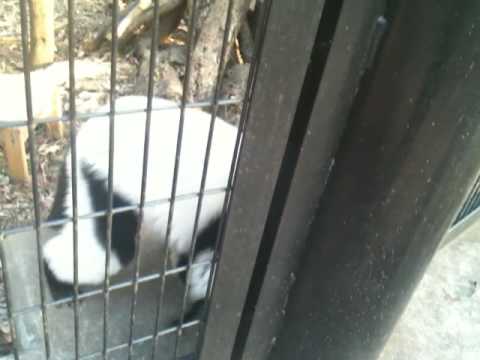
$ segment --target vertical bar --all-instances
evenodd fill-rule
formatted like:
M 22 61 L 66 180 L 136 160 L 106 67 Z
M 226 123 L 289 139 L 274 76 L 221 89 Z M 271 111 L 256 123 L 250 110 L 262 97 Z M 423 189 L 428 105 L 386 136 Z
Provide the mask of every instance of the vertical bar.
M 41 233 L 40 229 L 41 221 L 39 200 L 37 166 L 37 156 L 35 142 L 34 124 L 32 104 L 32 97 L 30 71 L 29 51 L 28 34 L 29 34 L 27 22 L 27 11 L 26 0 L 20 0 L 21 30 L 22 52 L 25 87 L 26 105 L 28 132 L 28 145 L 30 156 L 30 161 L 32 180 L 32 185 L 34 212 L 34 223 L 36 243 L 39 278 L 41 307 L 46 359 L 50 359 L 50 344 L 48 326 L 48 322 L 45 303 L 45 290 L 43 280 L 45 278 L 44 274 L 42 249 L 41 244 Z
M 78 271 L 78 221 L 77 170 L 76 128 L 75 120 L 76 112 L 75 89 L 75 53 L 74 24 L 74 0 L 68 0 L 68 54 L 69 76 L 69 111 L 70 133 L 72 184 L 72 212 L 73 230 L 74 282 L 74 300 L 73 304 L 74 318 L 74 344 L 75 360 L 80 358 L 79 340 L 80 333 L 79 326 L 79 302 L 78 298 L 79 294 Z
M 110 105 L 109 124 L 109 165 L 107 189 L 108 193 L 107 198 L 107 209 L 106 242 L 105 275 L 103 293 L 104 297 L 103 328 L 103 341 L 102 358 L 106 360 L 108 356 L 108 341 L 110 292 L 110 280 L 109 271 L 111 256 L 112 233 L 113 213 L 113 183 L 114 165 L 115 111 L 116 90 L 117 68 L 118 40 L 118 33 L 117 29 L 118 23 L 118 9 L 119 5 L 118 0 L 113 0 L 112 17 L 112 28 L 111 57 L 110 89 L 109 98 Z
M 478 182 L 473 186 L 472 191 L 468 196 L 462 206 L 457 217 L 457 220 L 462 219 L 468 211 L 468 210 L 471 206 L 473 203 L 473 199 L 475 195 L 475 192 L 476 188 L 479 184 Z
M 241 140 L 247 126 L 248 116 L 250 110 L 251 98 L 256 79 L 264 39 L 272 2 L 271 0 L 267 0 L 259 6 L 259 14 L 257 14 L 257 28 L 254 37 L 255 41 L 252 56 L 252 60 L 248 77 L 246 89 L 244 97 L 238 132 L 234 148 L 233 159 L 230 169 L 226 192 L 221 214 L 219 229 L 214 247 L 214 252 L 208 282 L 206 299 L 210 299 L 213 289 L 213 284 L 224 238 L 225 223 L 228 218 L 230 209 L 229 205 L 231 196 L 234 188 L 234 176 L 236 168 L 238 156 L 241 151 L 242 144 Z M 203 322 L 201 330 L 200 341 L 198 342 L 197 353 L 200 354 L 202 350 L 207 318 L 210 304 L 208 300 L 201 316 Z
M 174 209 L 180 159 L 183 136 L 183 132 L 187 100 L 188 88 L 190 83 L 191 71 L 191 62 L 195 36 L 195 31 L 196 17 L 198 4 L 198 0 L 192 0 L 192 5 L 191 13 L 188 25 L 187 54 L 185 69 L 185 75 L 183 81 L 182 96 L 180 110 L 179 128 L 178 131 L 172 185 L 170 196 L 170 203 L 167 224 L 165 246 L 162 268 L 160 273 L 161 277 L 161 281 L 157 297 L 156 306 L 155 324 L 154 328 L 153 339 L 152 360 L 155 360 L 157 349 L 157 335 L 159 330 L 161 310 L 163 306 L 166 278 L 166 273 L 168 264 L 170 239 L 172 224 Z
M 371 0 L 360 2 L 353 0 L 346 0 L 342 3 L 327 0 L 319 28 L 314 52 L 302 94 L 302 105 L 297 110 L 296 122 L 297 130 L 292 133 L 272 205 L 249 293 L 242 323 L 245 327 L 237 339 L 234 356 L 243 360 L 266 359 L 284 319 L 284 310 L 297 269 L 300 255 L 305 245 L 311 223 L 334 163 L 334 157 L 362 76 L 364 72 L 376 36 L 376 24 L 383 11 L 383 0 Z M 310 82 L 316 78 L 318 92 L 313 93 Z
M 478 201 L 480 197 L 480 179 L 479 177 L 470 192 L 460 211 L 455 220 L 454 224 L 466 217 L 472 210 L 475 210 L 473 208 Z
M 399 2 L 390 9 L 391 26 L 367 80 L 360 89 L 337 155 L 335 166 L 317 212 L 296 279 L 290 294 L 283 328 L 269 359 L 339 360 L 376 359 L 403 311 L 444 235 L 479 173 L 480 131 L 478 97 L 480 69 L 472 64 L 480 63 L 480 3 L 426 0 Z
M 0 257 L 2 272 L 3 283 L 6 302 L 7 313 L 10 330 L 12 341 L 14 359 L 19 360 L 18 347 L 15 324 L 12 315 L 12 300 L 9 292 L 10 286 L 9 280 L 7 276 L 7 264 L 4 252 L 0 249 Z M 3 239 L 2 235 L 0 235 L 0 241 L 4 240 Z
M 183 298 L 179 324 L 176 333 L 174 351 L 174 360 L 178 355 L 178 347 L 182 334 L 182 330 L 187 303 L 190 284 L 190 273 L 197 241 L 196 240 L 199 222 L 203 201 L 210 157 L 211 148 L 218 108 L 218 103 L 222 79 L 222 70 L 225 65 L 226 52 L 228 44 L 230 28 L 232 19 L 233 0 L 229 0 L 228 4 L 223 36 L 219 63 L 217 73 L 212 103 L 212 110 L 207 142 L 205 156 L 203 162 L 203 168 L 200 186 L 200 189 L 195 216 L 186 273 L 186 281 Z M 232 158 L 232 162 L 235 162 L 235 158 Z
M 222 252 L 216 272 L 206 328 L 200 356 L 201 360 L 222 360 L 230 358 L 243 307 L 267 215 L 296 108 L 323 7 L 323 0 L 308 2 L 271 2 L 268 23 L 261 56 L 256 74 L 257 78 L 252 93 L 247 115 L 255 119 L 247 127 L 242 140 L 242 155 L 239 159 L 235 173 L 234 188 L 229 205 L 230 216 L 226 220 L 224 241 Z
M 137 300 L 138 286 L 138 281 L 140 266 L 139 256 L 140 252 L 141 231 L 144 214 L 146 184 L 148 172 L 149 142 L 150 144 L 150 130 L 152 111 L 153 92 L 154 82 L 154 73 L 156 62 L 156 55 L 158 44 L 159 20 L 158 21 L 159 7 L 159 0 L 155 0 L 154 5 L 154 25 L 153 29 L 150 53 L 149 74 L 148 80 L 147 101 L 145 135 L 143 161 L 140 202 L 139 215 L 139 219 L 135 241 L 134 266 L 134 275 L 132 289 L 132 296 L 130 314 L 130 324 L 128 346 L 128 359 L 131 360 L 133 355 L 133 342 L 135 319 L 135 312 Z M 154 337 L 154 343 L 156 338 Z
M 478 191 L 479 187 L 475 188 L 474 189 L 475 192 L 472 191 L 471 196 L 471 200 L 469 205 L 463 216 L 464 217 L 468 216 L 468 215 L 478 207 L 478 202 L 480 198 L 480 194 Z

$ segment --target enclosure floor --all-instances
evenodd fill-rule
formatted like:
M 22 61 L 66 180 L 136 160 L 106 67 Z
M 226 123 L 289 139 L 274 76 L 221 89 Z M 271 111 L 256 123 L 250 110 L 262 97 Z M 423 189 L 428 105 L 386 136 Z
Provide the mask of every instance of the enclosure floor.
M 480 224 L 479 221 L 455 240 L 437 252 L 426 273 L 407 308 L 389 340 L 380 360 L 404 360 L 408 359 L 423 360 L 475 360 L 480 359 Z
M 480 256 L 480 222 L 465 232 L 455 241 L 438 251 L 407 308 L 389 340 L 380 360 L 476 360 L 480 358 Z M 12 236 L 2 246 L 8 259 L 10 290 L 17 310 L 38 303 L 38 286 L 34 240 L 32 234 Z M 73 314 L 71 306 L 49 307 L 49 325 L 52 344 L 54 348 L 54 359 L 70 359 L 73 347 Z M 81 304 L 81 351 L 85 354 L 101 350 L 103 309 L 103 297 L 97 296 Z M 22 359 L 40 359 L 42 343 L 39 311 L 31 311 L 17 318 L 17 332 L 22 350 Z M 128 289 L 112 292 L 110 345 L 117 345 L 127 339 L 129 303 L 132 290 Z M 136 338 L 150 334 L 152 330 L 155 292 L 159 282 L 153 282 L 140 286 L 137 325 L 135 329 Z M 163 326 L 178 313 L 178 297 L 183 292 L 176 277 L 166 284 L 169 290 L 166 302 Z M 182 343 L 182 354 L 188 353 L 195 344 L 197 328 L 193 328 L 185 333 Z M 170 358 L 174 339 L 171 335 L 162 338 L 158 359 Z M 135 346 L 136 359 L 149 358 L 151 342 L 147 341 L 141 346 Z M 125 349 L 111 354 L 110 359 L 124 359 L 126 354 Z M 152 267 L 152 259 L 145 258 L 143 273 Z M 153 253 L 147 246 L 148 253 Z
M 9 295 L 13 303 L 13 311 L 18 314 L 15 318 L 17 341 L 21 359 L 44 359 L 41 313 L 38 306 L 40 303 L 38 273 L 35 239 L 33 233 L 28 233 L 9 237 L 1 243 L 6 260 Z M 155 280 L 139 284 L 134 331 L 134 339 L 146 340 L 133 346 L 133 359 L 151 359 L 152 342 L 151 337 L 153 332 L 159 281 Z M 79 347 L 81 357 L 97 353 L 88 359 L 101 359 L 103 339 L 103 296 L 98 295 L 82 301 L 79 307 Z M 63 304 L 47 307 L 48 326 L 53 360 L 66 360 L 74 358 L 74 314 L 72 305 Z M 132 287 L 127 287 L 111 291 L 110 299 L 108 347 L 115 347 L 128 343 L 129 333 L 130 310 Z M 165 298 L 160 325 L 160 331 L 171 327 L 173 321 L 179 317 L 184 286 L 177 274 L 167 277 Z M 159 271 L 161 251 L 152 244 L 144 244 L 142 251 L 142 261 L 141 274 L 146 275 Z M 184 330 L 179 342 L 179 358 L 191 354 L 195 349 L 199 326 L 195 325 Z M 158 338 L 158 349 L 156 360 L 172 359 L 175 340 L 175 331 Z M 112 360 L 127 359 L 128 347 L 125 346 L 117 350 L 110 352 L 108 358 Z M 112 285 L 123 282 L 130 277 L 131 267 L 112 279 Z M 49 292 L 47 290 L 47 302 L 51 301 Z M 49 234 L 44 234 L 47 239 Z M 31 309 L 36 304 L 37 308 Z

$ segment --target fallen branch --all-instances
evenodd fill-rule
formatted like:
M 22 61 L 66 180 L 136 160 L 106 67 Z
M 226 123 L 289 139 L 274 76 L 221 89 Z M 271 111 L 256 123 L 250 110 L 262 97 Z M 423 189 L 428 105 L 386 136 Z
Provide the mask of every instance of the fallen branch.
M 152 0 L 136 0 L 120 12 L 117 32 L 119 47 L 122 48 L 135 34 L 141 26 L 149 27 L 153 19 L 154 9 Z M 180 20 L 185 7 L 185 0 L 159 0 L 159 16 L 160 20 L 159 27 L 159 39 L 166 37 L 176 28 Z M 93 40 L 87 40 L 84 47 L 87 52 L 97 51 L 105 41 L 111 41 L 112 36 L 111 32 L 112 28 L 112 21 L 110 20 L 103 25 Z
M 250 63 L 252 61 L 254 44 L 252 32 L 249 25 L 248 21 L 244 21 L 241 27 L 238 35 L 240 51 L 244 62 Z

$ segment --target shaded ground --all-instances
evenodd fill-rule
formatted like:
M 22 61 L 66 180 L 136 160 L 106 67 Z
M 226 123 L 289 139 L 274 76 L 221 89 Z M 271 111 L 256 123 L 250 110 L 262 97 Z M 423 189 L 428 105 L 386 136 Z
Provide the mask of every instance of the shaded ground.
M 423 360 L 476 360 L 480 358 L 480 222 L 461 235 L 457 240 L 438 251 L 401 319 L 394 331 L 380 359 L 385 360 L 404 360 L 408 359 Z

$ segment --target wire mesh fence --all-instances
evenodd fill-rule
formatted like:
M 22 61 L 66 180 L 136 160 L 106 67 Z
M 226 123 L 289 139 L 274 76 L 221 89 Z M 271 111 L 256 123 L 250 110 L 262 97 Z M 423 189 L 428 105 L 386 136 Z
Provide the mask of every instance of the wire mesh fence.
M 218 260 L 223 224 L 228 212 L 229 195 L 233 187 L 236 163 L 248 112 L 244 109 L 231 145 L 231 160 L 224 172 L 229 175 L 221 186 L 211 186 L 208 179 L 219 163 L 211 155 L 219 141 L 216 137 L 225 120 L 217 119 L 218 112 L 229 106 L 238 106 L 244 103 L 242 98 L 221 98 L 223 74 L 227 64 L 232 33 L 232 20 L 234 9 L 241 1 L 229 0 L 222 26 L 223 32 L 212 93 L 208 101 L 193 101 L 187 97 L 191 83 L 192 63 L 200 1 L 193 0 L 186 18 L 185 67 L 183 71 L 182 94 L 179 102 L 158 102 L 155 97 L 155 77 L 160 26 L 159 15 L 161 1 L 153 1 L 153 16 L 148 64 L 147 93 L 142 99 L 143 106 L 117 106 L 117 98 L 123 101 L 117 93 L 117 64 L 119 56 L 118 25 L 122 15 L 119 0 L 113 0 L 111 13 L 110 72 L 108 105 L 98 111 L 83 113 L 77 110 L 76 73 L 76 56 L 78 52 L 75 35 L 76 23 L 75 0 L 69 0 L 67 4 L 68 76 L 68 111 L 57 117 L 38 117 L 34 111 L 34 93 L 32 89 L 32 68 L 30 62 L 30 33 L 27 0 L 20 0 L 21 37 L 26 113 L 26 119 L 0 118 L 0 129 L 27 128 L 29 165 L 31 181 L 33 224 L 8 227 L 3 232 L 4 237 L 34 233 L 35 249 L 31 256 L 36 262 L 34 293 L 38 292 L 38 300 L 17 301 L 15 277 L 9 273 L 15 271 L 8 250 L 2 252 L 3 273 L 13 345 L 14 359 L 23 358 L 21 352 L 25 347 L 18 335 L 23 333 L 19 327 L 28 324 L 28 317 L 40 317 L 42 345 L 40 351 L 45 358 L 65 358 L 65 353 L 58 353 L 57 327 L 71 327 L 73 344 L 69 358 L 81 359 L 94 358 L 111 358 L 117 351 L 125 351 L 124 356 L 129 359 L 139 357 L 134 348 L 148 343 L 150 359 L 164 358 L 159 349 L 161 339 L 173 335 L 171 358 L 177 359 L 182 356 L 181 341 L 189 329 L 203 326 L 206 319 L 205 306 L 196 319 L 188 318 L 193 283 L 196 272 L 208 270 L 207 274 L 202 275 L 207 298 L 213 284 L 215 264 Z M 67 185 L 58 183 L 65 193 L 65 201 L 69 209 L 60 216 L 43 216 L 41 195 L 39 191 L 39 166 L 36 127 L 40 124 L 47 124 L 61 122 L 69 125 L 68 152 L 62 169 L 67 169 Z M 125 138 L 117 139 L 118 120 L 130 117 L 137 121 L 144 116 L 143 137 L 138 142 L 142 144 L 140 178 L 135 184 L 140 184 L 138 201 L 122 203 L 117 202 L 119 179 L 115 179 L 118 163 L 124 160 L 116 154 Z M 103 207 L 84 212 L 85 194 L 82 162 L 85 148 L 82 144 L 83 119 L 99 128 L 106 127 L 108 136 L 102 143 L 91 143 L 92 147 L 104 147 L 108 168 L 102 179 L 103 193 Z M 160 122 L 163 113 L 178 116 L 171 167 L 168 196 L 152 198 L 146 188 L 165 185 L 148 183 L 150 166 L 159 154 L 150 150 L 162 148 L 155 144 L 159 137 L 151 132 L 161 130 Z M 64 258 L 73 258 L 71 295 L 56 298 L 49 295 L 50 268 L 43 249 L 53 234 L 61 228 L 70 230 L 71 253 L 63 253 Z M 84 223 L 101 223 L 105 238 L 102 282 L 93 289 L 85 290 L 83 284 L 83 261 Z M 194 149 L 201 163 L 195 191 L 184 191 L 182 168 L 182 153 L 191 141 L 191 123 L 188 118 L 197 114 L 198 110 L 208 110 L 202 121 L 208 123 L 203 131 L 204 141 L 199 143 L 205 148 Z M 112 251 L 119 222 L 114 219 L 135 213 L 135 227 L 128 279 L 112 280 L 112 267 L 117 260 Z M 163 250 L 157 254 L 154 270 L 146 274 L 142 269 L 142 247 L 144 243 L 144 225 L 150 208 L 165 208 L 163 223 L 156 236 L 163 238 Z M 174 227 L 179 226 L 175 214 L 183 212 L 185 202 L 192 209 L 191 230 L 184 246 L 186 258 L 180 266 L 171 266 L 171 238 L 178 235 Z M 95 336 L 101 336 L 100 349 L 88 352 L 82 335 L 85 331 L 86 304 L 91 299 L 100 296 L 102 305 L 101 327 Z M 211 235 L 210 257 L 197 260 L 196 254 L 198 238 L 205 229 L 205 220 L 202 215 L 209 202 L 209 197 L 216 197 L 222 200 L 215 215 L 219 220 L 216 231 Z M 163 321 L 169 278 L 184 277 L 184 285 L 177 291 L 178 321 L 166 327 Z M 146 320 L 137 314 L 143 303 L 141 298 L 142 286 L 147 284 L 153 285 L 151 295 L 154 299 L 148 334 L 137 334 L 138 323 Z M 118 304 L 112 305 L 112 299 L 120 291 L 127 300 L 123 307 L 126 335 L 121 343 L 112 343 L 110 337 L 115 336 L 117 323 L 112 322 L 112 307 L 118 309 Z M 253 57 L 251 61 L 247 90 L 252 88 L 257 57 L 262 41 L 262 30 L 256 32 Z M 72 311 L 71 323 L 56 324 L 61 317 L 55 315 L 55 311 Z M 265 3 L 259 2 L 261 16 L 266 18 Z M 198 350 L 202 344 L 197 340 L 192 350 Z

